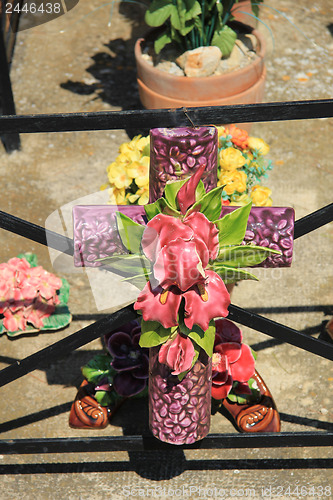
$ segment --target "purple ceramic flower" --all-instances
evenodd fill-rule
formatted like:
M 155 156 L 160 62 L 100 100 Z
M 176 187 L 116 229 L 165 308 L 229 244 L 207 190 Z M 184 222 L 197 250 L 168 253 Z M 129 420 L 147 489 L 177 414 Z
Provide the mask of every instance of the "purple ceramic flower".
M 121 397 L 129 397 L 137 394 L 143 391 L 147 384 L 149 364 L 148 349 L 140 348 L 139 341 L 141 333 L 141 328 L 138 321 L 132 321 L 123 326 L 120 330 L 114 331 L 104 337 L 108 349 L 113 359 L 111 363 L 112 368 L 117 372 L 113 379 L 113 388 Z

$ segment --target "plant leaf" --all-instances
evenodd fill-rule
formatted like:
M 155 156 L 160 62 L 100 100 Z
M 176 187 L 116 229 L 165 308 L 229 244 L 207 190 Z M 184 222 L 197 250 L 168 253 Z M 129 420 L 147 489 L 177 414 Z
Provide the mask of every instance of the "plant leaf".
M 212 38 L 211 45 L 216 46 L 221 50 L 223 57 L 227 57 L 230 55 L 233 48 L 235 44 L 236 38 L 237 40 L 237 35 L 234 30 L 232 30 L 228 25 L 224 25 L 221 30 L 215 32 Z
M 244 239 L 247 226 L 248 219 L 252 205 L 252 201 L 250 203 L 233 211 L 222 218 L 214 222 L 217 227 L 219 231 L 219 243 L 220 247 L 228 245 L 240 245 Z
M 166 30 L 162 33 L 155 39 L 154 44 L 154 49 L 157 55 L 158 54 L 159 54 L 162 49 L 168 44 L 172 42 L 172 39 L 168 31 Z
M 186 216 L 193 212 L 199 211 L 203 213 L 211 222 L 217 220 L 220 215 L 222 207 L 221 194 L 223 189 L 223 185 L 219 187 L 215 188 L 210 191 L 203 196 L 200 200 L 193 204 L 186 214 Z
M 218 263 L 216 264 L 224 262 L 226 266 L 231 267 L 248 267 L 255 266 L 263 262 L 271 253 L 276 254 L 281 254 L 281 252 L 276 250 L 270 249 L 266 247 L 255 246 L 249 245 L 241 245 L 239 246 L 234 246 L 221 248 L 217 260 L 214 262 Z
M 142 347 L 147 347 L 147 348 L 159 345 L 167 341 L 172 334 L 171 328 L 165 329 L 162 324 L 156 321 L 141 321 L 141 334 L 139 344 Z
M 123 244 L 128 249 L 130 253 L 137 254 L 141 252 L 141 241 L 145 226 L 135 222 L 130 218 L 124 214 L 120 212 L 116 212 L 116 218 L 118 229 L 119 234 Z
M 154 27 L 162 26 L 165 22 L 170 16 L 175 7 L 169 0 L 153 0 L 150 4 L 145 14 L 145 20 L 148 25 Z

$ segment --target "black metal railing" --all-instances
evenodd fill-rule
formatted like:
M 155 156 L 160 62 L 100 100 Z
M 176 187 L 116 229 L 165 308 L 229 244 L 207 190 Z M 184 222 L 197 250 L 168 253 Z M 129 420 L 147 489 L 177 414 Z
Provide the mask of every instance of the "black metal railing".
M 19 116 L 0 116 L 0 133 L 27 133 L 140 128 L 169 127 L 195 124 L 196 126 L 216 123 L 275 121 L 333 117 L 333 100 L 276 103 L 168 110 L 151 110 L 112 112 Z M 151 436 L 117 436 L 119 437 L 34 439 L 4 440 L 0 441 L 0 454 L 62 453 L 92 451 L 132 451 L 166 449 L 171 450 L 175 447 L 161 443 Z M 138 316 L 130 304 L 111 315 L 106 315 L 87 327 L 23 359 L 12 364 L 0 371 L 0 387 L 5 385 L 38 368 L 41 363 L 52 362 L 55 358 L 65 355 L 120 326 L 125 322 Z M 300 432 L 302 433 L 254 434 L 243 435 L 235 434 L 211 434 L 200 442 L 180 448 L 199 448 L 203 449 L 311 446 L 331 446 L 333 442 L 333 432 Z M 327 359 L 333 360 L 333 344 L 312 337 L 264 317 L 231 304 L 229 308 L 229 316 L 232 320 L 280 340 Z M 73 255 L 73 241 L 59 234 L 46 231 L 44 228 L 4 212 L 0 212 L 0 227 L 44 245 L 49 245 L 62 252 Z M 333 203 L 296 221 L 294 237 L 299 238 L 333 221 Z M 320 467 L 330 467 L 329 461 L 322 461 Z

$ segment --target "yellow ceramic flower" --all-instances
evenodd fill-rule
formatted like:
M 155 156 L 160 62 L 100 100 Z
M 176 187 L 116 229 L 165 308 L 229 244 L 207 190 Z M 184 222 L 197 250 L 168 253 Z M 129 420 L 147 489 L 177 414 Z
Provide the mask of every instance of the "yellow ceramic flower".
M 108 177 L 110 184 L 115 186 L 118 189 L 129 187 L 132 181 L 132 180 L 127 174 L 126 170 L 124 166 L 120 165 L 115 162 L 113 162 L 108 168 Z
M 218 183 L 219 186 L 225 185 L 224 190 L 226 194 L 230 196 L 236 192 L 240 193 L 244 193 L 247 188 L 246 181 L 247 183 L 247 177 L 244 171 L 232 170 L 230 171 L 223 172 Z
M 256 185 L 252 187 L 251 194 L 251 198 L 253 202 L 256 206 L 272 206 L 272 200 L 270 196 L 272 192 L 268 187 L 260 186 L 261 185 Z
M 223 126 L 218 126 L 217 128 L 216 126 L 218 133 L 218 139 L 223 136 L 223 138 L 226 134 L 226 128 Z
M 128 194 L 126 197 L 130 204 L 134 204 L 135 203 L 139 205 L 143 205 L 148 204 L 149 198 L 149 190 L 148 185 L 141 188 L 134 194 Z
M 112 205 L 125 205 L 126 203 L 125 192 L 125 188 L 118 189 L 114 187 L 109 189 L 109 201 L 108 203 Z
M 222 150 L 219 155 L 220 159 L 220 165 L 223 170 L 232 171 L 237 169 L 243 167 L 246 162 L 245 158 L 239 150 L 232 147 L 227 148 Z
M 243 195 L 238 195 L 232 196 L 230 204 L 232 206 L 244 206 L 248 204 L 251 200 L 251 198 L 245 193 L 241 194 Z
M 260 154 L 264 156 L 265 155 L 269 152 L 270 148 L 269 146 L 263 139 L 254 137 L 249 137 L 248 142 L 248 146 L 252 151 L 257 150 Z
M 149 180 L 149 165 L 150 161 L 148 156 L 143 156 L 140 161 L 132 162 L 127 168 L 127 172 L 128 176 L 135 180 L 136 185 L 140 188 L 148 184 Z

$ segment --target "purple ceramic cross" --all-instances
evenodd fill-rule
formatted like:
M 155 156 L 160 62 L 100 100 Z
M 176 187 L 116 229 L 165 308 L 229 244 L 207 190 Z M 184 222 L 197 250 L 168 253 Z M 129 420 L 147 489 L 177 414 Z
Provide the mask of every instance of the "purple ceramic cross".
M 207 166 L 202 180 L 207 191 L 216 187 L 217 181 L 218 137 L 216 127 L 199 127 L 195 128 L 183 127 L 171 129 L 162 128 L 152 129 L 150 133 L 150 174 L 149 187 L 150 203 L 162 196 L 166 183 L 185 178 L 193 174 L 203 163 Z M 102 265 L 97 259 L 109 256 L 115 253 L 126 253 L 119 236 L 116 223 L 116 212 L 119 211 L 127 215 L 139 223 L 145 224 L 145 212 L 143 206 L 134 206 L 90 205 L 92 206 L 76 206 L 73 210 L 74 236 L 74 264 L 78 267 L 97 267 Z M 293 253 L 294 211 L 291 207 L 252 207 L 248 221 L 244 242 L 279 250 L 281 255 L 271 255 L 259 266 L 263 267 L 290 267 Z M 222 206 L 221 217 L 228 213 L 237 207 Z

